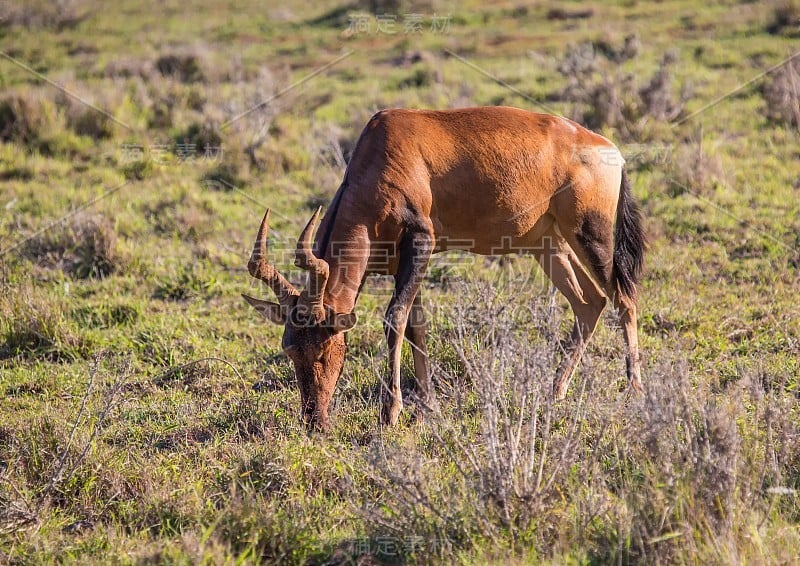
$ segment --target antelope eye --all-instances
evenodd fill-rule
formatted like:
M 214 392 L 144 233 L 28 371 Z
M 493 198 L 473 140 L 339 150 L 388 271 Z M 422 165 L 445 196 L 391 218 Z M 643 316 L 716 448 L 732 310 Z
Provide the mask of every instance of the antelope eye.
M 289 353 L 298 350 L 291 336 L 284 335 L 282 339 L 281 346 L 284 352 L 288 354 Z
M 289 311 L 288 323 L 296 327 L 312 326 L 312 320 L 307 309 L 304 305 L 297 305 Z

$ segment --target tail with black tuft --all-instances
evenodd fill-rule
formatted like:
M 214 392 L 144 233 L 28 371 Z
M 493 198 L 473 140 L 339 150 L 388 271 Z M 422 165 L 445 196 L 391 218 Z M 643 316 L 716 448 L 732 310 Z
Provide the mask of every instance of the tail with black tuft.
M 633 197 L 625 169 L 623 166 L 617 212 L 614 247 L 613 276 L 620 293 L 635 301 L 637 293 L 637 288 L 643 267 L 644 255 L 647 245 L 646 238 L 642 224 L 642 217 L 639 207 Z

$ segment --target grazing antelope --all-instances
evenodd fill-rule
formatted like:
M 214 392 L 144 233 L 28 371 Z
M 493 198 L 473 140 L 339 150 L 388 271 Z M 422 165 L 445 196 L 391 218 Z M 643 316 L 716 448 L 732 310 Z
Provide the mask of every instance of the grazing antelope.
M 633 199 L 620 153 L 610 141 L 564 118 L 507 107 L 481 107 L 440 111 L 396 109 L 380 111 L 370 119 L 359 138 L 341 184 L 323 218 L 316 238 L 312 241 L 320 210 L 313 215 L 297 241 L 295 265 L 308 271 L 308 282 L 300 293 L 267 260 L 268 209 L 262 221 L 248 266 L 250 275 L 268 284 L 277 296 L 278 304 L 243 296 L 271 321 L 285 326 L 282 347 L 293 362 L 301 394 L 303 420 L 326 431 L 329 427 L 328 408 L 345 359 L 345 333 L 355 325 L 354 305 L 368 273 L 393 274 L 396 286 L 384 318 L 389 351 L 389 378 L 383 383 L 381 423 L 395 425 L 401 412 L 400 366 L 403 335 L 412 343 L 417 395 L 423 408 L 434 402 L 425 343 L 425 325 L 419 291 L 431 254 L 447 250 L 449 241 L 470 242 L 469 251 L 479 254 L 530 251 L 573 308 L 576 320 L 553 384 L 554 396 L 561 399 L 609 297 L 619 311 L 626 348 L 627 376 L 631 388 L 641 390 L 636 311 L 636 290 L 646 244 L 639 210 Z

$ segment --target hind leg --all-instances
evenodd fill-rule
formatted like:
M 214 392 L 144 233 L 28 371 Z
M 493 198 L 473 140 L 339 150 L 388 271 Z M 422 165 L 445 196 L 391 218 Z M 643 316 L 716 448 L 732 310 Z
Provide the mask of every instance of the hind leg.
M 637 315 L 636 301 L 628 297 L 616 290 L 613 295 L 613 299 L 614 307 L 618 310 L 624 338 L 626 346 L 626 371 L 629 385 L 634 392 L 639 393 L 643 391 L 641 380 L 641 365 L 638 346 Z
M 575 315 L 575 321 L 570 335 L 566 342 L 565 353 L 556 375 L 553 386 L 554 398 L 559 399 L 564 398 L 571 377 L 577 367 L 596 326 L 607 300 L 597 285 L 586 272 L 566 240 L 552 228 L 543 238 L 542 250 L 536 254 L 537 259 L 545 272 L 557 288 L 567 299 Z
M 613 276 L 613 267 L 614 241 L 612 224 L 601 216 L 588 214 L 584 217 L 576 229 L 563 232 L 565 238 L 576 253 L 581 262 L 589 268 L 606 295 L 612 299 L 614 307 L 618 310 L 626 349 L 626 372 L 630 387 L 637 392 L 642 391 L 638 342 L 636 300 L 623 294 Z

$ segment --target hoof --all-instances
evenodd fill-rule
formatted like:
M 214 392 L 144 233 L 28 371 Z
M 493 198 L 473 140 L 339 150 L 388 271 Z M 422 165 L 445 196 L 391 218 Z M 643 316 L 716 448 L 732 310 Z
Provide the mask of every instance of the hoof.
M 389 405 L 384 405 L 382 408 L 380 418 L 380 424 L 387 426 L 395 426 L 398 424 L 400 415 L 403 407 L 402 402 L 401 402 Z
M 644 390 L 641 381 L 637 379 L 630 382 L 628 389 L 630 395 L 634 397 L 640 397 L 644 394 Z
M 321 414 L 314 411 L 303 411 L 302 420 L 309 433 L 321 433 L 325 434 L 330 432 L 331 426 L 330 418 L 327 414 L 327 411 Z
M 306 429 L 309 436 L 320 435 L 327 435 L 331 430 L 331 424 L 329 420 L 324 421 L 314 421 L 306 422 Z

